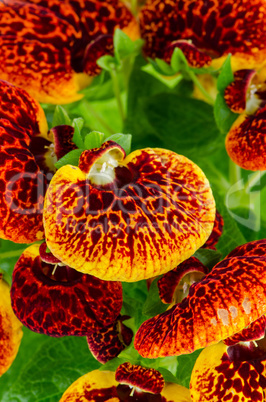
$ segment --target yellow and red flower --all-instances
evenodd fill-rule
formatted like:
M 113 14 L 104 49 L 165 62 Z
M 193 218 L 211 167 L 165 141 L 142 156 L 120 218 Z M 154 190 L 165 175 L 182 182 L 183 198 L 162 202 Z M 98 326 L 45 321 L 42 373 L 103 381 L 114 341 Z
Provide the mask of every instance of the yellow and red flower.
M 152 277 L 171 270 L 179 263 L 191 256 L 208 238 L 212 230 L 215 217 L 215 204 L 208 181 L 199 167 L 186 158 L 171 151 L 160 149 L 146 149 L 134 151 L 126 157 L 123 149 L 114 142 L 107 142 L 97 149 L 82 152 L 79 162 L 79 167 L 67 165 L 58 170 L 51 181 L 45 200 L 44 219 L 45 233 L 48 246 L 52 253 L 64 263 L 77 270 L 107 280 L 135 281 Z
M 237 333 L 256 320 L 264 314 L 266 306 L 265 301 L 265 277 L 264 273 L 266 261 L 265 254 L 266 240 L 258 240 L 238 247 L 214 267 L 211 272 L 198 282 L 191 285 L 188 296 L 169 310 L 144 322 L 139 329 L 135 338 L 135 347 L 142 356 L 152 358 L 190 353 L 197 349 L 214 344 Z
M 104 281 L 86 274 L 82 274 L 64 265 L 49 253 L 47 255 L 42 247 L 39 253 L 39 245 L 32 245 L 24 251 L 16 264 L 13 274 L 11 293 L 12 307 L 19 320 L 32 331 L 56 337 L 69 335 L 84 336 L 104 328 L 109 325 L 114 323 L 120 312 L 122 305 L 122 286 L 120 282 L 113 282 Z
M 189 390 L 182 386 L 170 383 L 165 384 L 163 377 L 156 369 L 148 369 L 141 366 L 124 363 L 117 368 L 116 373 L 112 372 L 95 370 L 81 377 L 70 386 L 65 392 L 59 402 L 69 402 L 80 401 L 95 402 L 100 400 L 104 402 L 110 401 L 115 402 L 125 401 L 129 400 L 133 401 L 141 401 L 182 402 L 191 402 Z
M 110 41 L 116 28 L 120 28 L 134 39 L 138 36 L 138 27 L 135 18 L 122 2 L 118 0 L 67 0 L 63 2 L 59 0 L 5 0 L 0 3 L 0 27 L 1 31 L 0 44 L 0 78 L 8 81 L 27 90 L 35 99 L 41 102 L 60 104 L 76 101 L 83 96 L 77 92 L 90 83 L 93 75 L 100 73 L 95 61 L 101 56 L 112 51 L 112 40 Z
M 10 292 L 10 288 L 8 284 L 4 281 L 2 274 L 0 274 L 0 292 L 1 296 L 0 301 L 0 347 L 0 376 L 6 372 L 11 365 L 15 358 L 17 354 L 20 344 L 23 333 L 22 332 L 22 325 L 16 317 L 12 309 L 11 305 Z
M 139 13 L 141 35 L 145 41 L 144 53 L 151 58 L 162 58 L 168 62 L 175 47 L 180 48 L 188 59 L 189 64 L 194 67 L 201 67 L 211 64 L 216 67 L 221 66 L 227 55 L 231 53 L 233 69 L 259 67 L 265 63 L 266 50 L 265 46 L 266 34 L 265 22 L 266 13 L 265 0 L 228 0 L 221 2 L 215 0 L 211 1 L 199 0 L 148 0 Z

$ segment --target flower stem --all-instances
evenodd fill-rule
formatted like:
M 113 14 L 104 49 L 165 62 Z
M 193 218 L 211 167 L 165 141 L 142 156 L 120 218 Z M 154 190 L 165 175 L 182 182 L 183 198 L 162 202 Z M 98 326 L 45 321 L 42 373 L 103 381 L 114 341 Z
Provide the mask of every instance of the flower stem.
M 121 97 L 121 95 L 119 83 L 117 73 L 115 69 L 111 69 L 113 70 L 110 70 L 110 73 L 113 84 L 113 88 L 117 103 L 119 112 L 121 117 L 123 123 L 125 120 L 125 114 L 123 104 Z
M 208 102 L 212 105 L 214 105 L 214 100 L 205 89 L 193 71 L 189 70 L 187 72 L 190 78 L 193 82 L 198 88 L 204 96 Z

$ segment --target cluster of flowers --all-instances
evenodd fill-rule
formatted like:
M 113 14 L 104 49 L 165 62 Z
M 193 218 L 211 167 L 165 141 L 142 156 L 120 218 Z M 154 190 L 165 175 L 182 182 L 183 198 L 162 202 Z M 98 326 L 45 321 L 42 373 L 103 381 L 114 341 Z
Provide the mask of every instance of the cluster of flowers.
M 134 282 L 163 275 L 158 282 L 160 298 L 169 306 L 167 311 L 144 322 L 135 335 L 134 346 L 142 357 L 154 358 L 190 353 L 200 348 L 205 348 L 197 360 L 191 379 L 191 391 L 175 384 L 165 384 L 162 375 L 155 370 L 124 363 L 115 373 L 95 371 L 83 376 L 67 390 L 60 401 L 125 401 L 129 400 L 158 401 L 263 401 L 266 386 L 265 321 L 266 281 L 264 277 L 266 240 L 255 241 L 238 247 L 210 271 L 192 255 L 201 247 L 214 248 L 222 231 L 222 218 L 215 209 L 215 203 L 208 180 L 198 166 L 185 157 L 168 150 L 147 148 L 135 151 L 126 156 L 124 149 L 113 141 L 107 141 L 98 148 L 82 151 L 78 166 L 66 165 L 57 170 L 53 163 L 77 147 L 72 140 L 74 129 L 69 126 L 59 126 L 49 130 L 44 113 L 38 102 L 63 103 L 80 100 L 79 90 L 90 82 L 101 71 L 96 62 L 100 56 L 113 53 L 113 35 L 116 28 L 120 28 L 134 39 L 140 35 L 145 40 L 143 51 L 147 57 L 160 58 L 169 63 L 175 48 L 182 50 L 191 66 L 198 68 L 209 66 L 219 67 L 230 52 L 235 80 L 225 90 L 224 97 L 229 107 L 240 115 L 227 135 L 226 148 L 230 157 L 242 168 L 253 170 L 266 170 L 264 133 L 265 119 L 265 71 L 263 66 L 266 58 L 266 2 L 262 0 L 225 1 L 222 5 L 215 0 L 147 0 L 136 19 L 123 2 L 112 0 L 101 1 L 89 0 L 5 0 L 0 3 L 0 166 L 0 237 L 19 243 L 34 243 L 23 252 L 14 269 L 10 297 L 7 285 L 1 276 L 0 310 L 3 350 L 0 359 L 0 374 L 4 373 L 15 358 L 22 335 L 21 323 L 33 331 L 57 337 L 73 335 L 87 337 L 89 347 L 95 358 L 104 363 L 118 355 L 133 339 L 133 332 L 122 323 L 128 318 L 120 315 L 123 300 L 121 282 Z M 197 279 L 185 294 L 179 291 L 188 276 L 193 274 Z

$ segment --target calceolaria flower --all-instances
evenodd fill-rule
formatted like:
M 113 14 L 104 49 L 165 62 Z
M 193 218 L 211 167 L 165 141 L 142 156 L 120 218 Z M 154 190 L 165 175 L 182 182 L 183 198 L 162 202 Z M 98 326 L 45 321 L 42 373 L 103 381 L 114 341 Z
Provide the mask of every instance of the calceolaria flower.
M 215 217 L 215 205 L 209 183 L 200 168 L 185 157 L 168 150 L 150 148 L 134 151 L 126 157 L 123 149 L 117 144 L 108 140 L 99 148 L 84 151 L 79 160 L 79 167 L 68 165 L 62 167 L 54 175 L 45 198 L 44 223 L 47 244 L 52 253 L 65 264 L 81 272 L 90 274 L 105 280 L 118 280 L 131 282 L 153 277 L 168 271 L 190 256 L 206 242 L 212 230 Z
M 263 315 L 256 321 L 247 328 L 239 333 L 234 337 L 227 339 L 223 342 L 210 346 L 204 349 L 199 356 L 193 369 L 190 386 L 192 402 L 208 402 L 206 401 L 221 402 L 229 401 L 236 402 L 261 402 L 265 401 L 266 379 L 265 327 L 265 316 Z
M 212 1 L 197 0 L 177 0 L 173 1 L 153 0 L 148 0 L 139 13 L 141 37 L 145 40 L 144 53 L 151 58 L 157 57 L 169 62 L 175 48 L 180 48 L 184 53 L 192 67 L 203 67 L 211 64 L 216 67 L 222 64 L 228 54 L 232 53 L 232 65 L 234 70 L 241 68 L 251 68 L 264 65 L 266 52 L 265 48 L 266 32 L 265 24 L 266 10 L 264 0 L 226 0 L 221 3 L 216 0 Z
M 226 139 L 226 149 L 230 158 L 238 165 L 242 168 L 255 171 L 260 170 L 266 170 L 266 150 L 264 136 L 265 138 L 266 116 L 265 118 L 266 104 L 266 67 L 257 72 L 253 69 L 240 70 L 235 72 L 234 76 L 234 80 L 225 90 L 224 97 L 227 104 L 232 111 L 240 114 L 228 132 Z
M 140 327 L 135 338 L 135 347 L 143 357 L 153 358 L 190 353 L 197 349 L 214 344 L 242 330 L 260 317 L 265 311 L 265 262 L 265 240 L 258 240 L 243 245 L 236 248 L 222 261 L 215 265 L 211 272 L 205 276 L 199 282 L 192 284 L 187 297 L 167 311 L 144 322 Z M 195 271 L 199 270 L 197 265 Z
M 165 402 L 190 402 L 191 400 L 188 389 L 177 384 L 169 383 L 165 384 L 163 377 L 160 372 L 154 369 L 147 369 L 141 366 L 124 363 L 117 368 L 116 373 L 107 371 L 102 371 L 96 370 L 85 375 L 80 378 L 69 387 L 63 395 L 59 402 L 69 402 L 80 401 L 95 402 L 100 401 L 104 402 L 111 401 L 118 402 L 122 401 Z
M 22 332 L 22 325 L 16 317 L 12 309 L 11 305 L 10 292 L 10 288 L 3 278 L 2 274 L 0 274 L 0 295 L 1 293 L 0 302 L 0 347 L 1 345 L 0 354 L 0 376 L 6 372 L 11 365 L 15 358 L 17 354 L 20 344 L 23 333 Z
M 134 40 L 138 35 L 138 27 L 135 19 L 124 3 L 118 0 L 101 1 L 97 0 L 67 0 L 63 2 L 59 0 L 5 0 L 0 3 L 0 27 L 1 31 L 0 46 L 0 78 L 8 81 L 25 89 L 36 99 L 41 102 L 60 104 L 76 101 L 83 96 L 77 92 L 90 83 L 93 75 L 98 74 L 100 70 L 95 61 L 103 55 L 108 54 L 112 51 L 112 40 L 115 29 L 120 28 Z
M 63 264 L 49 253 L 45 253 L 46 245 L 39 250 L 39 245 L 32 245 L 23 252 L 14 269 L 11 290 L 12 307 L 16 315 L 23 324 L 33 331 L 56 337 L 71 335 L 80 336 L 88 335 L 114 323 L 120 312 L 122 305 L 122 286 L 120 282 L 103 281 L 90 275 L 80 273 Z
M 24 90 L 14 86 L 5 81 L 0 81 L 0 164 L 1 168 L 0 175 L 0 238 L 11 240 L 17 243 L 30 243 L 43 239 L 44 235 L 42 218 L 44 195 L 48 184 L 55 170 L 54 162 L 76 147 L 72 140 L 74 129 L 69 126 L 57 126 L 49 133 L 45 115 L 39 104 Z

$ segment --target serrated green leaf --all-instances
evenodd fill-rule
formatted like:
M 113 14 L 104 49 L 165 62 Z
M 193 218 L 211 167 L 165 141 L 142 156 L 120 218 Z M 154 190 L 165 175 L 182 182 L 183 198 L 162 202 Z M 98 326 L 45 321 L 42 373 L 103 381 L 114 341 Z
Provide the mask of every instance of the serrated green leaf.
M 231 66 L 231 54 L 229 54 L 226 59 L 223 65 L 222 65 L 220 73 L 218 77 L 217 84 L 217 88 L 219 92 L 223 95 L 224 91 L 229 84 L 234 81 L 234 77 Z
M 48 402 L 58 402 L 63 393 L 76 379 L 90 371 L 100 367 L 100 363 L 96 361 L 89 351 L 85 337 L 81 338 L 77 337 L 53 338 L 32 333 L 26 329 L 18 358 L 20 363 L 14 372 L 14 376 L 6 376 L 9 386 L 4 388 L 5 375 L 0 380 L 0 390 L 1 402 L 9 402 L 13 401 L 28 402 L 40 402 L 44 401 Z
M 167 307 L 167 305 L 163 303 L 162 302 L 159 296 L 159 292 L 157 284 L 159 278 L 156 278 L 152 283 L 149 290 L 148 296 L 143 306 L 143 310 L 142 311 L 143 315 L 147 316 L 148 317 L 153 317 L 156 315 L 166 311 Z
M 223 96 L 220 94 L 218 94 L 214 105 L 214 115 L 217 126 L 221 132 L 221 133 L 226 134 L 228 133 L 232 125 L 239 115 L 235 113 L 232 112 L 228 107 L 225 101 Z
M 104 138 L 104 134 L 100 132 L 97 131 L 93 131 L 91 132 L 85 136 L 84 143 L 85 149 L 90 150 L 88 149 L 99 148 L 103 142 Z
M 127 155 L 131 152 L 131 147 L 132 135 L 130 134 L 126 134 L 116 133 L 118 134 L 114 134 L 106 138 L 105 141 L 114 141 L 124 149 Z
M 101 57 L 97 60 L 98 67 L 99 65 L 103 70 L 108 71 L 113 71 L 117 64 L 116 58 L 110 55 L 106 55 Z
M 76 149 L 71 151 L 60 159 L 55 163 L 55 167 L 58 169 L 63 166 L 70 164 L 68 165 L 78 166 L 79 159 L 81 154 L 84 150 L 82 149 Z
M 84 125 L 84 119 L 80 117 L 78 118 L 73 119 L 72 125 L 74 128 L 73 142 L 77 145 L 78 148 L 83 149 L 84 149 L 83 139 L 81 133 L 81 131 Z
M 210 269 L 220 261 L 222 257 L 222 255 L 220 251 L 210 249 L 200 248 L 194 253 L 194 257 L 198 259 L 204 265 Z
M 171 60 L 170 64 L 175 73 L 179 72 L 183 73 L 187 70 L 189 69 L 188 63 L 186 58 L 184 54 L 180 48 L 175 48 L 171 58 Z
M 58 105 L 57 105 L 55 109 L 55 110 L 52 123 L 52 127 L 54 127 L 60 125 L 71 125 L 71 120 L 67 112 L 62 106 Z

